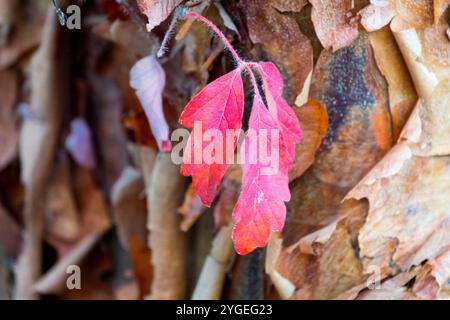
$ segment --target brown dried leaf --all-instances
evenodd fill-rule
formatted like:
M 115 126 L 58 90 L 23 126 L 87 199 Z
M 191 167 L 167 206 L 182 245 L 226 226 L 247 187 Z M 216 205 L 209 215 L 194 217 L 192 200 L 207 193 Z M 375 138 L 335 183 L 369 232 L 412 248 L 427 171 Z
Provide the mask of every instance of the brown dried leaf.
M 355 250 L 357 233 L 365 219 L 367 208 L 367 203 L 354 201 L 345 203 L 341 209 L 342 213 L 340 217 L 326 227 L 310 234 L 303 238 L 297 243 L 277 253 L 269 250 L 269 254 L 274 254 L 270 259 L 276 262 L 272 271 L 271 277 L 283 298 L 304 299 L 328 299 L 333 298 L 352 287 L 360 283 L 364 277 L 362 273 L 362 265 Z
M 113 267 L 111 259 L 105 249 L 97 248 L 85 257 L 84 261 L 80 264 L 80 268 L 82 271 L 82 282 L 81 284 L 82 290 L 71 290 L 66 287 L 65 289 L 58 297 L 64 300 L 111 300 L 118 299 L 118 293 L 114 294 L 113 290 L 109 284 L 104 280 L 104 275 L 111 272 Z
M 185 47 L 182 53 L 182 62 L 181 66 L 184 73 L 189 74 L 193 74 L 205 84 L 208 78 L 208 73 L 202 67 L 211 51 L 211 42 L 213 38 L 213 34 L 202 24 L 198 23 L 194 23 L 191 27 L 189 32 L 184 38 Z
M 234 31 L 238 36 L 240 39 L 240 34 L 235 24 L 226 10 L 223 6 L 220 0 L 214 2 L 215 5 L 218 10 L 221 17 L 223 21 L 223 24 L 230 30 Z
M 98 143 L 99 165 L 98 170 L 108 189 L 112 187 L 117 180 L 128 163 L 127 144 L 124 129 L 120 121 L 124 102 L 123 103 L 122 93 L 116 82 L 108 78 L 95 74 L 89 79 L 92 90 L 92 99 L 97 107 L 94 112 L 97 119 L 96 126 L 93 131 Z M 130 70 L 126 68 L 119 68 L 127 73 Z M 128 85 L 128 78 L 123 78 Z
M 442 137 L 450 135 L 446 107 L 450 102 L 450 83 L 443 64 L 436 63 L 435 56 L 425 54 L 428 48 L 433 48 L 431 41 L 427 41 L 423 34 L 439 31 L 439 25 L 435 28 L 423 26 L 412 29 L 397 17 L 392 26 L 394 34 L 412 75 L 416 87 L 422 99 L 418 102 L 400 136 L 400 140 L 366 177 L 345 198 L 367 198 L 369 202 L 369 215 L 358 237 L 361 257 L 365 271 L 374 266 L 381 269 L 381 278 L 401 272 L 398 276 L 384 282 L 381 290 L 366 291 L 359 295 L 360 299 L 386 298 L 391 299 L 414 299 L 421 298 L 434 299 L 448 296 L 448 277 L 447 254 L 450 243 L 449 231 L 450 221 L 450 213 L 446 204 L 448 200 L 446 194 L 439 191 L 449 189 L 448 183 L 450 172 L 450 149 L 447 141 Z M 417 269 L 414 275 L 408 275 L 408 270 L 415 266 L 421 265 L 424 261 L 429 261 Z M 405 284 L 416 276 L 412 289 Z M 406 278 L 402 284 L 393 280 L 399 277 Z

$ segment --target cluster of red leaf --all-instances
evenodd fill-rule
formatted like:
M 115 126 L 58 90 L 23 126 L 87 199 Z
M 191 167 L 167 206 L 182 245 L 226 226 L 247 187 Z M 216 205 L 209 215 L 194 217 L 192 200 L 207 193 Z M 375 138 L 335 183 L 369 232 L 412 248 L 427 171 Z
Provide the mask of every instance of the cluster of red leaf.
M 264 90 L 264 94 L 268 102 L 268 109 L 264 104 L 260 93 L 256 92 L 250 117 L 248 128 L 260 132 L 269 132 L 274 129 L 280 132 L 279 158 L 280 167 L 277 173 L 269 175 L 264 175 L 263 170 L 266 159 L 257 159 L 255 164 L 244 163 L 243 170 L 242 190 L 233 213 L 236 224 L 233 233 L 236 251 L 241 254 L 247 253 L 258 247 L 264 246 L 267 242 L 271 231 L 281 231 L 284 224 L 286 209 L 284 203 L 290 200 L 290 193 L 288 187 L 288 173 L 294 160 L 295 152 L 295 145 L 300 139 L 301 135 L 297 118 L 282 96 L 283 87 L 283 81 L 277 68 L 271 63 L 259 63 L 254 65 L 260 74 Z M 216 164 L 193 164 L 187 161 L 181 167 L 182 174 L 192 176 L 194 188 L 202 201 L 206 206 L 210 206 L 216 194 L 217 189 L 228 168 L 228 164 L 234 155 L 226 150 L 226 130 L 232 130 L 241 129 L 244 101 L 243 83 L 241 77 L 243 65 L 235 70 L 221 77 L 208 85 L 190 101 L 180 117 L 180 123 L 189 128 L 193 128 L 195 121 L 201 121 L 203 133 L 210 129 L 220 130 L 221 136 L 202 146 L 202 150 L 211 142 L 223 150 L 214 150 L 224 156 Z M 195 150 L 192 133 L 187 143 L 185 159 L 193 159 Z M 241 149 L 242 159 L 249 159 L 250 139 L 248 135 L 244 143 L 246 147 Z M 234 150 L 237 145 L 237 137 L 233 138 Z

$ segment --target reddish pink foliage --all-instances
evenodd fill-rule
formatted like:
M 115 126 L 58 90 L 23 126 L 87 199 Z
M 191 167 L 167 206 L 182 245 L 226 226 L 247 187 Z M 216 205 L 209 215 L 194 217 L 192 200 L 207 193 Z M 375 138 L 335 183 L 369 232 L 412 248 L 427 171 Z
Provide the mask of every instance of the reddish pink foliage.
M 271 229 L 278 231 L 283 227 L 285 218 L 286 210 L 283 201 L 288 201 L 290 197 L 287 176 L 282 174 L 266 175 L 261 174 L 266 160 L 258 157 L 256 164 L 249 164 L 248 160 L 243 166 L 243 181 L 241 193 L 239 199 L 233 212 L 233 217 L 236 222 L 232 235 L 234 242 L 236 251 L 240 254 L 245 254 L 251 251 L 256 247 L 264 246 L 269 238 Z M 253 107 L 249 123 L 249 129 L 259 130 L 264 129 L 269 130 L 277 128 L 277 123 L 264 105 L 261 98 L 257 95 L 254 100 Z M 248 134 L 245 139 L 245 147 L 241 148 L 241 156 L 244 156 L 246 160 L 249 159 L 249 152 L 250 140 Z
M 258 137 L 247 134 L 240 155 L 243 162 L 243 178 L 241 194 L 233 211 L 233 218 L 237 222 L 232 233 L 236 251 L 240 254 L 246 254 L 258 247 L 266 245 L 271 231 L 281 231 L 285 221 L 286 209 L 284 202 L 289 201 L 290 197 L 288 172 L 292 165 L 295 155 L 295 144 L 301 140 L 301 133 L 297 117 L 282 96 L 283 90 L 283 80 L 276 66 L 269 62 L 250 64 L 257 69 L 260 75 L 267 104 L 267 109 L 260 94 L 256 91 L 249 123 L 249 127 Z M 226 150 L 226 129 L 241 129 L 243 106 L 243 86 L 240 74 L 242 66 L 211 83 L 192 99 L 180 117 L 180 123 L 189 128 L 194 128 L 187 143 L 181 171 L 183 175 L 192 175 L 194 189 L 204 204 L 209 206 L 213 201 L 218 187 L 227 169 L 233 154 Z M 195 152 L 204 151 L 210 148 L 216 153 L 221 152 L 219 157 L 212 163 L 205 162 L 203 154 L 197 154 L 198 163 L 195 162 Z M 205 132 L 210 129 L 218 129 L 222 135 L 214 135 L 210 141 L 205 142 L 202 138 Z M 260 152 L 260 141 L 265 141 L 267 152 Z M 250 149 L 256 140 L 257 154 L 251 154 Z M 279 155 L 276 159 L 277 165 L 273 166 L 271 162 L 273 154 Z M 201 128 L 197 133 L 194 125 L 195 121 Z M 233 152 L 238 142 L 233 139 Z
M 192 99 L 186 107 L 179 119 L 180 123 L 188 128 L 194 128 L 194 122 L 198 122 L 202 127 L 199 133 L 200 139 L 194 138 L 196 132 L 191 133 L 184 153 L 183 162 L 181 169 L 182 174 L 187 176 L 192 175 L 194 189 L 206 206 L 210 206 L 215 196 L 216 191 L 227 169 L 232 157 L 237 144 L 237 139 L 233 139 L 234 146 L 233 150 L 225 150 L 226 142 L 226 129 L 240 130 L 242 124 L 242 120 L 244 100 L 243 93 L 243 84 L 240 75 L 242 69 L 239 68 L 221 77 L 208 85 Z M 210 164 L 204 163 L 202 154 L 198 154 L 199 150 L 210 150 L 212 147 L 214 154 L 221 152 L 220 160 Z M 203 141 L 202 138 L 208 129 L 215 129 L 221 132 L 221 136 L 212 136 L 211 141 Z M 195 163 L 196 156 L 200 157 L 200 163 Z M 201 148 L 197 145 L 202 143 Z
M 275 65 L 270 62 L 263 62 L 258 64 L 258 68 L 262 78 L 264 90 L 269 110 L 272 115 L 277 121 L 280 132 L 280 164 L 282 165 L 282 169 L 287 171 L 291 168 L 295 155 L 295 144 L 301 141 L 301 132 L 299 123 L 297 117 L 291 107 L 290 107 L 282 96 L 283 92 L 284 83 L 280 73 Z
M 246 136 L 244 147 L 240 150 L 247 161 L 243 165 L 243 184 L 241 194 L 233 213 L 236 224 L 233 231 L 233 239 L 236 251 L 240 254 L 246 254 L 258 247 L 266 246 L 271 231 L 281 231 L 284 225 L 286 211 L 285 202 L 290 200 L 290 192 L 288 186 L 288 172 L 292 165 L 295 154 L 295 144 L 301 140 L 301 133 L 298 121 L 293 111 L 282 97 L 283 81 L 279 72 L 275 65 L 266 62 L 257 65 L 262 79 L 265 94 L 268 105 L 267 109 L 258 93 L 255 97 L 249 124 L 249 129 L 253 129 L 262 134 L 264 128 L 268 132 L 275 129 L 279 134 L 279 144 L 275 142 L 272 146 L 270 152 L 275 152 L 273 148 L 278 146 L 279 158 L 279 169 L 269 174 L 263 172 L 269 162 L 259 154 L 256 164 L 249 164 L 249 135 Z M 270 133 L 267 140 L 272 142 Z
M 256 63 L 243 61 L 219 29 L 210 21 L 198 14 L 191 12 L 185 15 L 203 21 L 220 37 L 233 56 L 238 65 L 237 69 L 221 77 L 207 86 L 191 100 L 180 117 L 180 123 L 189 128 L 194 128 L 185 147 L 181 171 L 184 176 L 192 175 L 194 189 L 204 204 L 208 206 L 213 202 L 218 187 L 233 158 L 238 139 L 236 135 L 227 136 L 227 129 L 237 130 L 241 128 L 244 101 L 241 74 L 242 68 L 248 72 L 255 92 L 254 100 L 249 122 L 249 129 L 240 150 L 240 158 L 243 170 L 242 189 L 232 215 L 236 222 L 232 236 L 236 251 L 240 254 L 246 254 L 258 247 L 265 246 L 272 231 L 281 231 L 284 225 L 286 213 L 285 202 L 290 200 L 289 179 L 288 174 L 295 157 L 295 145 L 302 138 L 298 118 L 282 96 L 284 84 L 280 72 L 274 64 L 269 62 Z M 263 101 L 254 72 L 257 70 L 262 82 L 262 86 L 267 103 L 267 108 Z M 211 129 L 215 129 L 215 133 L 207 142 L 203 135 Z M 205 152 L 213 161 L 205 161 Z M 226 150 L 229 144 L 232 140 L 232 150 Z

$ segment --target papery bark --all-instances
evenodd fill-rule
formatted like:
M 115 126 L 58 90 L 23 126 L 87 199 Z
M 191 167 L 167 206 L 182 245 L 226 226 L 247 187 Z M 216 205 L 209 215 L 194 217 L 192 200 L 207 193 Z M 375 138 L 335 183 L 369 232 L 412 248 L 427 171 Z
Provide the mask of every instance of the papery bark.
M 46 188 L 51 170 L 60 122 L 60 118 L 58 94 L 61 82 L 57 76 L 57 57 L 59 28 L 53 8 L 48 11 L 44 32 L 43 40 L 39 49 L 33 58 L 31 70 L 32 91 L 31 102 L 32 111 L 36 116 L 37 120 L 26 120 L 22 126 L 20 140 L 20 152 L 22 167 L 22 180 L 26 188 L 26 196 L 24 214 L 26 229 L 25 229 L 23 250 L 19 258 L 16 274 L 17 286 L 16 299 L 29 299 L 38 298 L 32 287 L 41 274 L 43 227 L 43 216 L 45 201 Z
M 151 288 L 150 299 L 184 299 L 186 296 L 186 235 L 179 229 L 180 221 L 180 217 L 177 210 L 183 199 L 183 195 L 187 186 L 186 179 L 179 174 L 179 167 L 172 163 L 171 154 L 165 154 L 159 153 L 156 159 L 153 171 L 152 176 L 147 187 L 148 215 L 149 245 L 152 250 L 152 263 L 154 271 L 154 276 Z
M 220 229 L 213 242 L 211 250 L 204 264 L 192 296 L 192 300 L 217 300 L 221 298 L 226 274 L 230 266 L 231 260 L 234 254 L 233 245 L 231 238 L 232 228 L 231 224 Z

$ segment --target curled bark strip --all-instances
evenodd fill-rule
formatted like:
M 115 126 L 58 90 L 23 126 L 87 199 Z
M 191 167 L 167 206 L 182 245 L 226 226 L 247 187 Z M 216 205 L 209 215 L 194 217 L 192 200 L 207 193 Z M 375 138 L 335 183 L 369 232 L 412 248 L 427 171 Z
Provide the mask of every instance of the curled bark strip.
M 376 62 L 381 72 L 385 78 L 388 84 L 389 101 L 392 120 L 393 140 L 397 141 L 400 133 L 411 113 L 417 101 L 417 95 L 409 72 L 393 35 L 389 28 L 385 27 L 375 32 L 369 34 L 370 43 L 374 51 Z
M 60 121 L 58 95 L 58 80 L 56 74 L 56 61 L 58 26 L 53 8 L 50 8 L 48 12 L 41 46 L 33 58 L 31 69 L 31 86 L 32 90 L 31 101 L 32 110 L 37 119 L 25 121 L 21 130 L 20 145 L 20 152 L 22 167 L 22 180 L 26 189 L 25 206 L 24 210 L 25 230 L 23 250 L 19 258 L 16 273 L 17 287 L 16 298 L 21 299 L 33 299 L 38 297 L 32 288 L 35 281 L 39 278 L 41 271 L 43 224 L 43 215 L 45 207 L 45 195 L 53 161 L 54 152 L 57 140 Z
M 440 78 L 440 70 L 432 61 L 421 54 L 430 45 L 420 37 L 421 32 L 411 28 L 405 30 L 401 29 L 396 36 L 403 53 L 413 76 L 419 95 L 423 95 L 402 132 L 400 141 L 347 196 L 347 198 L 368 198 L 370 207 L 367 219 L 358 237 L 360 257 L 364 259 L 365 270 L 370 265 L 391 267 L 391 272 L 405 272 L 414 266 L 421 266 L 420 273 L 427 277 L 427 265 L 422 265 L 423 261 L 438 261 L 441 253 L 447 250 L 450 242 L 449 233 L 449 214 L 446 195 L 438 190 L 446 190 L 450 173 L 449 145 L 448 140 L 449 125 L 447 108 L 450 100 L 450 81 Z M 436 296 L 438 290 L 428 280 L 417 277 L 415 286 L 412 291 L 416 294 Z M 436 84 L 430 83 L 427 77 L 432 74 L 440 81 Z M 415 297 L 405 285 L 398 289 L 410 296 Z M 369 294 L 360 297 L 371 298 Z
M 420 97 L 425 99 L 429 97 L 438 83 L 438 79 L 434 73 L 423 63 L 420 60 L 423 48 L 416 30 L 413 28 L 404 28 L 401 24 L 401 20 L 396 19 L 391 23 L 391 28 L 393 32 L 404 59 L 407 65 L 419 96 Z
M 205 262 L 201 273 L 192 297 L 193 300 L 217 300 L 221 298 L 225 277 L 227 272 L 234 252 L 233 249 L 233 244 L 231 238 L 232 228 L 232 224 L 222 228 L 221 229 L 214 239 L 211 250 Z
M 418 106 L 417 118 L 421 124 L 421 135 L 416 138 L 417 144 L 413 146 L 414 154 L 422 156 L 446 155 L 450 154 L 450 145 L 447 138 L 449 130 L 448 123 L 449 116 L 447 110 L 450 97 L 449 93 L 450 79 L 449 66 L 450 48 L 445 37 L 444 31 L 448 24 L 443 17 L 436 26 L 412 27 L 397 16 L 392 23 L 391 28 L 411 75 L 418 94 L 422 101 Z
M 282 249 L 282 244 L 283 240 L 280 234 L 272 234 L 268 244 L 265 263 L 265 271 L 269 276 L 278 293 L 282 299 L 288 299 L 294 294 L 295 290 L 295 285 L 288 279 L 282 276 L 277 270 L 276 265 L 277 261 Z
M 181 299 L 185 298 L 187 281 L 186 276 L 186 240 L 185 235 L 179 228 L 181 218 L 177 211 L 183 200 L 183 196 L 187 186 L 185 178 L 179 174 L 179 167 L 172 162 L 170 154 L 166 154 L 160 153 L 157 157 L 147 190 L 148 210 L 148 229 L 150 233 L 149 244 L 152 250 L 152 262 L 154 270 L 154 278 L 151 289 L 151 294 L 150 299 Z

